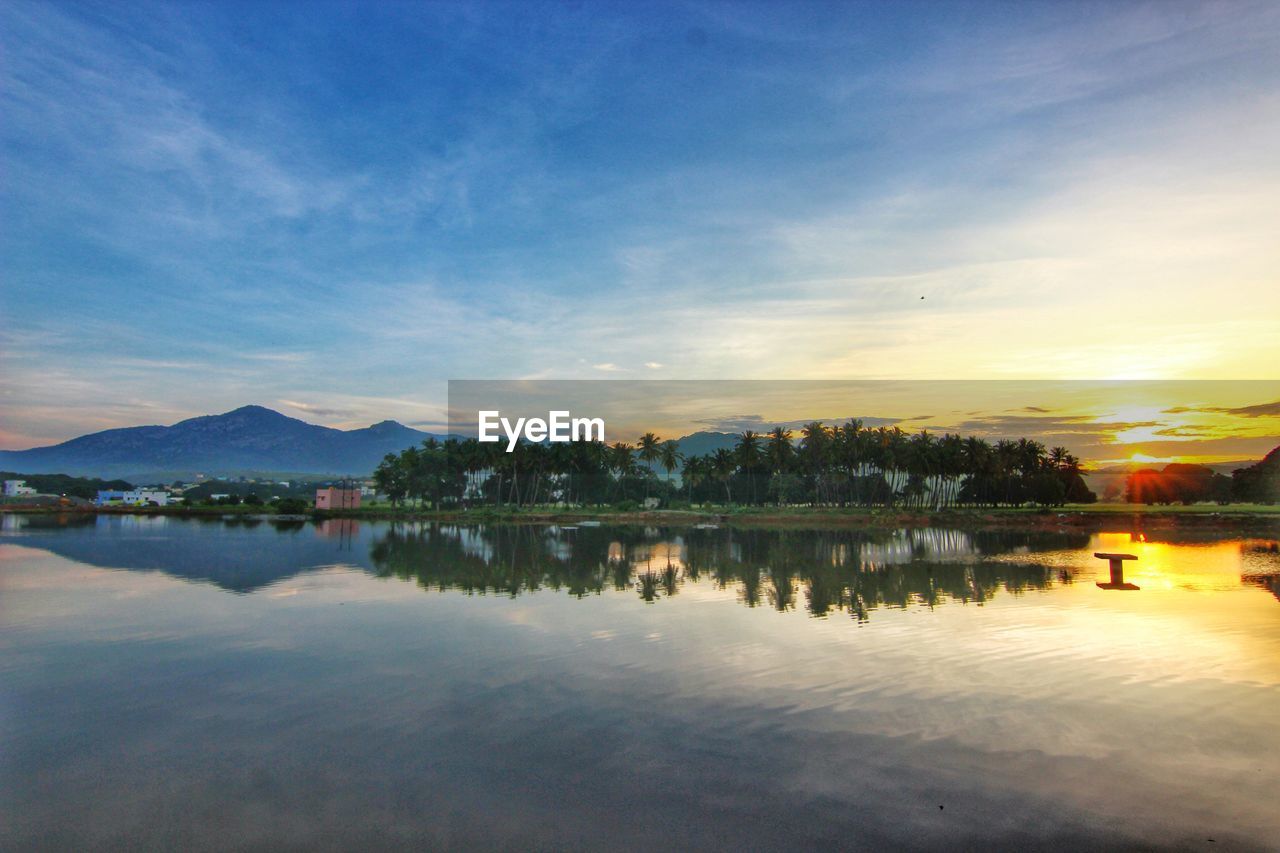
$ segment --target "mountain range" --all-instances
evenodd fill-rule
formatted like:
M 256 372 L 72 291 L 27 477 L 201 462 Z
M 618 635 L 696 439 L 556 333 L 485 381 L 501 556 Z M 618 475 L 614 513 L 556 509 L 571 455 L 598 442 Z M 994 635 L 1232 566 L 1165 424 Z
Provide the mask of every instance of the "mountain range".
M 65 474 L 95 477 L 118 477 L 139 483 L 204 475 L 219 476 L 274 472 L 295 475 L 338 475 L 367 476 L 387 453 L 397 453 L 432 437 L 443 440 L 442 434 L 419 431 L 389 419 L 362 429 L 342 430 L 312 424 L 257 405 L 248 405 L 222 414 L 194 417 L 169 426 L 153 425 L 112 429 L 85 435 L 55 445 L 15 451 L 0 451 L 0 470 L 34 474 Z M 730 433 L 698 432 L 679 440 L 682 454 L 701 455 L 734 445 L 737 437 Z
M 221 414 L 191 418 L 169 426 L 153 425 L 113 429 L 85 435 L 56 445 L 16 451 L 0 451 L 0 469 L 34 474 L 49 473 L 120 477 L 132 480 L 147 480 L 149 475 L 183 476 L 196 474 L 219 475 L 252 472 L 287 472 L 295 474 L 368 475 L 386 453 L 396 453 L 434 435 L 388 420 L 361 429 L 341 430 L 308 423 L 261 406 L 249 405 Z

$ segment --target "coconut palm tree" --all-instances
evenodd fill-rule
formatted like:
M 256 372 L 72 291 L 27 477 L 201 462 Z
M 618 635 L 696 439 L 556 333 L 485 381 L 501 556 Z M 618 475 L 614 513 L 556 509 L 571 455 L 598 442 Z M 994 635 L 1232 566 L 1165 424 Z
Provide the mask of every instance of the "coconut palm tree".
M 937 507 L 947 506 L 957 501 L 959 496 L 960 480 L 964 473 L 964 441 L 959 434 L 945 434 L 938 444 L 939 469 L 944 485 L 939 497 Z
M 736 470 L 736 463 L 733 455 L 727 448 L 719 448 L 711 457 L 711 473 L 716 479 L 724 484 L 727 503 L 732 503 L 732 497 L 730 482 Z
M 791 430 L 776 426 L 768 434 L 767 443 L 765 447 L 764 455 L 773 474 L 785 473 L 791 466 L 795 456 L 795 450 L 792 440 L 792 434 Z
M 849 486 L 848 500 L 852 503 L 857 501 L 857 488 L 862 472 L 862 453 L 864 445 L 863 438 L 862 423 L 861 419 L 853 419 L 833 431 L 833 455 L 838 466 L 842 469 Z
M 634 467 L 633 447 L 623 442 L 616 442 L 609 448 L 609 467 L 616 472 L 620 495 L 624 479 L 633 473 Z
M 1015 441 L 1007 439 L 999 439 L 994 446 L 995 466 L 997 476 L 1003 484 L 1003 502 L 1007 504 L 1012 502 L 1013 492 L 1013 476 L 1018 464 L 1018 447 Z
M 708 457 L 690 457 L 685 459 L 682 476 L 687 489 L 687 498 L 692 504 L 693 489 L 705 482 L 710 474 Z
M 666 440 L 660 445 L 659 452 L 659 460 L 667 475 L 667 481 L 669 486 L 672 472 L 679 466 L 684 457 L 680 451 L 678 441 L 674 440 Z
M 801 439 L 799 452 L 802 468 L 806 474 L 813 478 L 817 503 L 824 500 L 825 469 L 828 455 L 829 436 L 826 427 L 820 422 L 814 421 L 805 425 L 801 430 Z
M 760 435 L 751 430 L 747 430 L 739 435 L 734 451 L 734 456 L 739 467 L 750 482 L 752 503 L 756 503 L 756 477 L 762 457 Z
M 652 432 L 647 432 L 638 439 L 637 448 L 637 454 L 640 460 L 645 463 L 646 469 L 642 472 L 645 480 L 645 496 L 647 501 L 649 495 L 649 478 L 652 472 L 652 465 L 661 458 L 661 441 L 657 435 Z

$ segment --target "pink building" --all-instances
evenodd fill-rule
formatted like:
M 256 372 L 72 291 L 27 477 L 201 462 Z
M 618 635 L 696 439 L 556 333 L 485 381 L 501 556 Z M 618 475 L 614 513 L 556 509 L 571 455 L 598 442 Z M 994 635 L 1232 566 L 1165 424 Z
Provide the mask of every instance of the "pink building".
M 356 509 L 360 507 L 361 499 L 360 489 L 342 489 L 330 487 L 325 489 L 316 489 L 315 507 L 317 510 L 326 509 Z

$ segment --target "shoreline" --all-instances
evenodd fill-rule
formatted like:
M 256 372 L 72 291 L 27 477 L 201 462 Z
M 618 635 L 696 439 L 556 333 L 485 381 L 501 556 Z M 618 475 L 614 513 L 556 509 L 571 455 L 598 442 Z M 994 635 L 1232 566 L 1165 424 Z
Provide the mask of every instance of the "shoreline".
M 798 529 L 935 527 L 961 529 L 1097 530 L 1106 528 L 1258 530 L 1280 535 L 1280 505 L 1250 505 L 1240 508 L 1208 506 L 1139 506 L 1109 505 L 1070 505 L 1053 509 L 1023 508 L 995 508 L 928 511 L 851 508 L 770 507 L 632 511 L 568 508 L 518 509 L 473 508 L 464 510 L 434 510 L 381 507 L 353 510 L 314 510 L 304 513 L 273 513 L 258 507 L 230 506 L 198 507 L 96 507 L 0 506 L 0 512 L 27 515 L 115 515 L 293 521 L 345 519 L 373 521 L 430 521 L 450 523 L 574 524 L 586 521 L 622 525 L 640 524 L 685 527 L 706 524 L 740 528 L 787 528 Z

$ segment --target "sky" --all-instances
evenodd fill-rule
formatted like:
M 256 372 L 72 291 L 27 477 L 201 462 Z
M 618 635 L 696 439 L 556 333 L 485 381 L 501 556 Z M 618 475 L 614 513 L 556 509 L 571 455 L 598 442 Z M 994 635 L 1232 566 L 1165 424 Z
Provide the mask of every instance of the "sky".
M 1280 8 L 1276 3 L 384 3 L 0 3 L 0 7 L 0 448 L 34 447 L 104 428 L 166 422 L 254 403 L 344 429 L 391 418 L 426 429 L 444 423 L 449 378 L 789 379 L 1276 379 L 1280 353 Z
M 1092 468 L 1127 463 L 1225 463 L 1259 458 L 1280 445 L 1280 380 L 643 380 L 453 380 L 448 383 L 449 434 L 477 438 L 480 412 L 499 412 L 488 417 L 496 436 L 519 430 L 519 418 L 549 419 L 551 412 L 562 411 L 561 422 L 589 416 L 603 421 L 606 442 L 633 442 L 647 430 L 667 439 L 700 432 L 765 433 L 778 426 L 792 431 L 792 440 L 799 440 L 806 425 L 816 420 L 833 427 L 857 418 L 865 428 L 896 427 L 905 431 L 982 437 L 990 441 L 1027 437 L 1049 448 L 1063 446 Z

